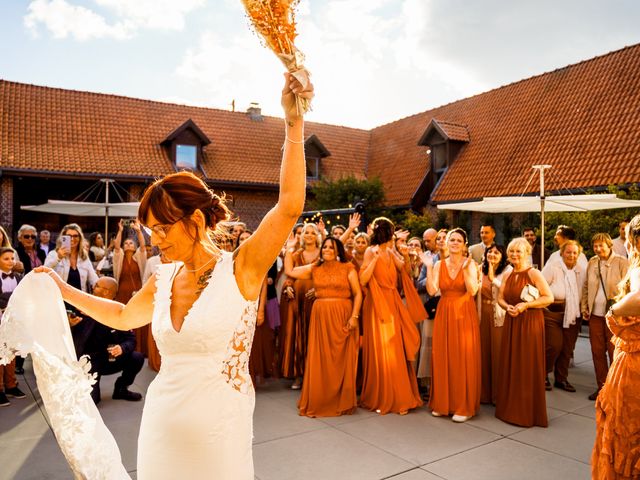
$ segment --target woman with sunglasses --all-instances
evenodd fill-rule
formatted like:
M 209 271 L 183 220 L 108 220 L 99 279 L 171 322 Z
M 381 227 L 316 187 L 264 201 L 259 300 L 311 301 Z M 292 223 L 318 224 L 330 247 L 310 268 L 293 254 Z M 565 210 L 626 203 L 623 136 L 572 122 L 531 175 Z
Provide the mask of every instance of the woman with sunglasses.
M 241 480 L 253 480 L 252 441 L 252 424 L 255 396 L 248 369 L 248 363 L 256 320 L 257 301 L 265 275 L 275 260 L 304 206 L 306 173 L 304 153 L 303 118 L 297 107 L 296 95 L 311 99 L 314 90 L 310 83 L 301 84 L 293 75 L 287 73 L 281 101 L 285 115 L 285 133 L 278 202 L 265 216 L 257 230 L 234 253 L 222 251 L 215 240 L 221 229 L 220 222 L 228 221 L 231 216 L 223 198 L 219 197 L 197 176 L 189 172 L 177 172 L 154 182 L 145 192 L 138 211 L 138 219 L 151 230 L 151 241 L 171 263 L 160 265 L 155 276 L 151 277 L 126 305 L 92 296 L 71 287 L 47 268 L 37 270 L 51 274 L 59 287 L 64 299 L 93 318 L 115 329 L 126 330 L 150 324 L 162 356 L 161 370 L 148 388 L 140 429 L 137 453 L 137 476 L 139 480 L 184 478 L 195 480 L 215 478 Z
M 44 264 L 46 254 L 40 249 L 36 248 L 37 231 L 33 226 L 25 224 L 20 227 L 18 234 L 18 244 L 16 247 L 16 251 L 20 260 L 24 266 L 24 273 L 25 275 L 35 268 Z
M 57 241 L 57 248 L 53 251 L 49 252 L 45 260 L 44 265 L 54 270 L 62 279 L 65 283 L 74 287 L 84 292 L 91 292 L 94 284 L 98 281 L 98 277 L 89 258 L 88 253 L 82 246 L 84 242 L 84 236 L 81 228 L 78 224 L 72 223 L 63 227 Z M 70 239 L 70 247 L 62 246 L 62 236 L 68 236 Z

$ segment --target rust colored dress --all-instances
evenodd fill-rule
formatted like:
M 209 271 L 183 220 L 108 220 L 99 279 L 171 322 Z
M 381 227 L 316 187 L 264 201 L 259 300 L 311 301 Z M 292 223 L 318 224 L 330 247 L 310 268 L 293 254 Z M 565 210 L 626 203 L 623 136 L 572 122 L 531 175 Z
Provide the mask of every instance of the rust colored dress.
M 439 284 L 441 295 L 434 321 L 432 344 L 432 364 L 430 408 L 437 413 L 470 416 L 476 415 L 479 409 L 481 385 L 481 364 L 479 322 L 475 300 L 467 291 L 464 279 L 464 273 L 462 267 L 454 279 L 450 277 L 448 269 L 444 261 L 440 264 L 439 275 Z
M 122 269 L 118 281 L 118 291 L 115 300 L 125 304 L 131 299 L 134 293 L 141 289 L 142 285 L 141 274 L 138 264 L 133 258 L 125 255 L 122 265 Z M 136 337 L 136 351 L 138 351 L 147 357 L 149 352 L 148 346 L 150 333 L 150 325 L 145 325 L 134 330 Z
M 423 405 L 418 389 L 416 376 L 411 362 L 416 359 L 420 344 L 420 334 L 414 322 L 425 320 L 427 314 L 407 274 L 401 275 L 405 292 L 409 292 L 406 307 L 397 291 L 397 279 L 398 273 L 392 259 L 387 255 L 380 254 L 368 285 L 368 292 L 364 299 L 363 319 L 363 381 L 360 402 L 362 407 L 383 414 L 391 412 L 403 413 Z
M 264 321 L 260 326 L 256 324 L 249 361 L 249 372 L 255 386 L 257 377 L 263 379 L 276 376 L 275 361 L 275 336 L 273 326 L 279 323 L 279 309 L 275 285 L 277 274 L 277 262 L 274 263 L 267 274 L 267 278 L 271 280 L 271 283 L 266 285 L 267 292 L 265 305 L 260 305 L 259 308 L 264 308 Z
M 495 404 L 497 395 L 497 381 L 499 369 L 500 350 L 502 335 L 502 326 L 496 326 L 495 321 L 495 310 L 496 306 L 493 297 L 493 290 L 491 282 L 487 275 L 482 275 L 481 294 L 481 300 L 480 336 L 481 346 L 481 395 L 480 399 L 481 403 Z
M 313 280 L 297 279 L 293 283 L 294 299 L 289 301 L 283 293 L 281 305 L 280 355 L 281 373 L 283 377 L 288 378 L 304 377 L 309 322 L 314 298 L 307 298 L 306 294 L 313 286 Z M 292 256 L 294 268 L 306 265 L 303 254 L 303 250 L 297 250 Z
M 640 479 L 640 317 L 628 317 L 618 320 L 618 325 L 608 318 L 607 323 L 614 336 L 612 340 L 615 346 L 614 360 L 610 368 L 604 385 L 596 401 L 596 439 L 592 456 L 592 478 L 602 480 L 623 480 Z
M 544 427 L 548 426 L 545 392 L 545 336 L 543 311 L 539 308 L 532 308 L 515 317 L 506 314 L 503 328 L 500 358 L 500 369 L 498 381 L 495 417 L 509 423 L 526 427 L 537 426 Z M 521 272 L 512 272 L 507 279 L 504 289 L 504 300 L 511 305 L 521 303 L 520 294 L 525 285 L 530 282 L 527 269 Z
M 352 264 L 333 261 L 312 268 L 312 277 L 316 292 L 316 297 L 311 314 L 309 329 L 307 359 L 302 390 L 298 405 L 300 415 L 315 417 L 337 416 L 352 413 L 357 408 L 356 377 L 358 350 L 358 330 L 347 330 L 347 323 L 351 315 L 353 306 L 348 278 L 349 272 L 355 270 Z

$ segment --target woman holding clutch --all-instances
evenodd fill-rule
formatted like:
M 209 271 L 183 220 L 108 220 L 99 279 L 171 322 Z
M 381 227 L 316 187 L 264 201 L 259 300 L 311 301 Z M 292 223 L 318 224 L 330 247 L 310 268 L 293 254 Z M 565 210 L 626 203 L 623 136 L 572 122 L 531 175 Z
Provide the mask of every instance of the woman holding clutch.
M 554 301 L 550 288 L 540 271 L 530 266 L 531 245 L 523 238 L 516 238 L 508 244 L 507 254 L 514 270 L 504 278 L 498 294 L 498 303 L 506 312 L 503 328 L 500 358 L 501 370 L 499 374 L 496 401 L 496 417 L 506 422 L 527 427 L 536 426 L 547 427 L 548 423 L 546 410 L 545 387 L 545 345 L 543 308 Z

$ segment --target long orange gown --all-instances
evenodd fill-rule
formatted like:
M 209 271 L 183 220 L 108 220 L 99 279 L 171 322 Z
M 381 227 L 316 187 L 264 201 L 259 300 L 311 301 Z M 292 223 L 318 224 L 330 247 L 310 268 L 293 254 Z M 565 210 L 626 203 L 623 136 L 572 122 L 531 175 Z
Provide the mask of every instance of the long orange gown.
M 480 330 L 481 352 L 481 374 L 482 382 L 480 403 L 491 403 L 495 404 L 497 395 L 497 381 L 500 363 L 500 349 L 502 337 L 502 326 L 495 326 L 495 310 L 496 306 L 494 302 L 492 285 L 487 275 L 483 275 L 481 287 L 481 307 Z
M 515 317 L 506 314 L 503 328 L 500 358 L 501 367 L 498 379 L 495 416 L 506 422 L 526 427 L 537 426 L 546 427 L 548 424 L 546 408 L 545 385 L 545 336 L 543 311 L 539 308 L 532 308 Z M 525 285 L 530 282 L 527 269 L 521 272 L 512 272 L 507 279 L 504 288 L 504 300 L 511 305 L 515 305 L 521 302 L 520 295 Z
M 368 292 L 364 299 L 363 314 L 363 382 L 360 403 L 362 407 L 383 414 L 391 412 L 402 413 L 422 405 L 422 401 L 418 390 L 416 375 L 411 362 L 416 359 L 420 344 L 420 335 L 415 323 L 424 320 L 427 314 L 407 274 L 401 274 L 407 302 L 406 307 L 397 291 L 397 279 L 398 273 L 392 259 L 381 254 L 376 264 L 368 286 Z
M 348 278 L 349 272 L 354 270 L 353 264 L 331 261 L 319 266 L 314 266 L 312 272 L 313 283 L 316 291 L 316 298 L 312 309 L 309 330 L 306 365 L 302 390 L 298 405 L 300 415 L 315 417 L 337 416 L 351 413 L 357 408 L 356 377 L 358 350 L 358 329 L 347 330 L 347 323 L 351 315 L 353 306 Z
M 314 298 L 307 298 L 306 294 L 313 286 L 313 280 L 297 279 L 293 282 L 294 300 L 288 300 L 284 294 L 282 295 L 281 308 L 280 353 L 281 375 L 286 378 L 292 378 L 303 377 L 305 366 L 309 322 Z M 303 250 L 297 250 L 292 256 L 294 268 L 306 265 L 303 254 Z
M 592 478 L 602 480 L 623 480 L 640 479 L 640 317 L 628 317 L 618 320 L 618 325 L 608 318 L 607 323 L 614 336 L 612 340 L 615 346 L 614 360 L 610 368 L 604 385 L 596 401 L 596 439 L 592 456 Z
M 440 414 L 455 414 L 465 416 L 475 416 L 479 409 L 481 385 L 481 365 L 479 323 L 475 300 L 467 291 L 464 279 L 464 269 L 460 269 L 454 280 L 451 278 L 444 260 L 439 267 L 439 284 L 441 296 L 435 315 L 432 342 L 432 366 L 430 408 Z

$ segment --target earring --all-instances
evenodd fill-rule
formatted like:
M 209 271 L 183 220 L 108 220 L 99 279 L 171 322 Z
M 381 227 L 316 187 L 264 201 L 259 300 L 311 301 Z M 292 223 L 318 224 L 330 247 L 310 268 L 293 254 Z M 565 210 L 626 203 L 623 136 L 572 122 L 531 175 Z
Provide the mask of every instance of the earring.
M 336 260 L 339 261 L 341 261 L 339 256 L 336 256 Z

